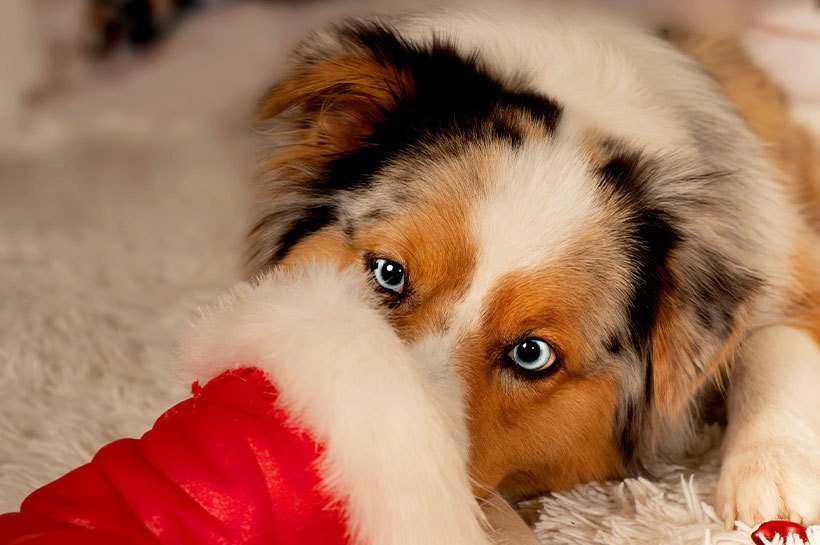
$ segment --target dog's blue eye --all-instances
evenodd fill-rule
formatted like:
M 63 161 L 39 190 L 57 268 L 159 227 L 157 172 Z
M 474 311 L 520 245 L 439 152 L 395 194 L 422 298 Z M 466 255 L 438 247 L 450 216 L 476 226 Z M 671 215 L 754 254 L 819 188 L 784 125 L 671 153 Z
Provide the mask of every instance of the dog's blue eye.
M 393 261 L 385 259 L 375 259 L 372 263 L 371 267 L 376 281 L 378 285 L 385 289 L 393 292 L 397 294 L 401 294 L 405 288 L 406 275 L 403 267 L 399 264 Z
M 528 338 L 514 346 L 507 355 L 512 362 L 523 370 L 532 372 L 545 370 L 554 364 L 556 360 L 555 353 L 548 343 L 542 340 L 534 338 Z

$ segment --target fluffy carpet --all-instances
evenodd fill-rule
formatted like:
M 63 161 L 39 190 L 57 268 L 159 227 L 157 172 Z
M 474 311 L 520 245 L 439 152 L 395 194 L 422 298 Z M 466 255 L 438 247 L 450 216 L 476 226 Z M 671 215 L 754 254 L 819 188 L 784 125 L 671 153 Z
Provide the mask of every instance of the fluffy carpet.
M 186 387 L 173 376 L 173 349 L 192 312 L 239 278 L 239 248 L 245 224 L 251 143 L 243 112 L 261 88 L 271 82 L 288 45 L 317 17 L 288 9 L 245 5 L 193 22 L 160 52 L 123 73 L 92 78 L 4 121 L 0 130 L 0 465 L 0 512 L 15 510 L 26 493 L 85 461 L 103 444 L 118 437 L 138 435 L 164 409 L 185 395 Z M 639 479 L 586 485 L 533 502 L 529 507 L 538 511 L 537 529 L 544 543 L 636 544 L 665 543 L 690 544 L 749 543 L 747 527 L 727 532 L 711 508 L 717 479 L 719 429 L 704 430 L 702 453 L 680 466 L 665 466 L 654 481 Z

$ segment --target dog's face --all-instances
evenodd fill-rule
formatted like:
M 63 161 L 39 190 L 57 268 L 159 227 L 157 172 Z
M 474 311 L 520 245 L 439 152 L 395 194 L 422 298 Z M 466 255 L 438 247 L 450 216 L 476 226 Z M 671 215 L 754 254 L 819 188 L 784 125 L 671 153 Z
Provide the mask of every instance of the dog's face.
M 630 273 L 623 225 L 627 213 L 597 193 L 598 175 L 590 169 L 586 158 L 551 138 L 540 122 L 522 114 L 519 126 L 507 130 L 533 133 L 515 142 L 492 134 L 453 150 L 437 146 L 414 152 L 373 177 L 370 188 L 348 203 L 345 220 L 302 239 L 281 261 L 282 266 L 322 257 L 360 268 L 384 302 L 385 309 L 400 336 L 416 348 L 431 368 L 456 369 L 461 378 L 469 417 L 475 476 L 486 486 L 495 487 L 517 467 L 540 473 L 539 486 L 564 487 L 583 479 L 605 478 L 618 472 L 620 460 L 613 439 L 617 380 L 611 373 L 619 342 L 613 326 L 624 323 Z M 566 456 L 571 453 L 578 463 L 566 465 Z M 548 437 L 550 441 L 534 442 L 532 437 Z
M 651 202 L 649 183 L 665 169 L 611 138 L 596 132 L 551 98 L 499 80 L 443 43 L 417 49 L 377 24 L 341 29 L 332 44 L 304 52 L 295 72 L 266 96 L 259 109 L 263 120 L 285 113 L 285 141 L 263 167 L 270 182 L 262 192 L 260 220 L 251 234 L 253 271 L 325 258 L 360 269 L 371 282 L 397 332 L 433 370 L 456 370 L 467 415 L 473 476 L 481 486 L 522 494 L 618 475 L 633 464 L 648 424 L 659 414 L 677 414 L 707 375 L 693 376 L 674 354 L 708 362 L 724 347 L 741 318 L 741 307 L 755 282 L 724 268 L 717 259 L 702 283 L 679 289 L 689 272 L 679 219 Z M 723 299 L 707 298 L 696 313 L 689 301 L 722 283 Z

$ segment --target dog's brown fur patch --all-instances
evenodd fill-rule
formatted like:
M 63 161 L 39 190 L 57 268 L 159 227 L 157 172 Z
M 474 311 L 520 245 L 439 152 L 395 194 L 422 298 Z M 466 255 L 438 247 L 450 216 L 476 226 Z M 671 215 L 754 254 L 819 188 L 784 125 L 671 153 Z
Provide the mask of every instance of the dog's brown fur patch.
M 438 332 L 446 326 L 446 310 L 466 291 L 474 267 L 476 250 L 467 227 L 466 207 L 456 199 L 445 199 L 444 202 L 425 202 L 400 217 L 379 223 L 372 228 L 364 229 L 361 236 L 357 238 L 357 245 L 373 255 L 393 259 L 403 264 L 408 274 L 407 294 L 403 302 L 394 309 L 390 317 L 400 336 L 408 341 L 412 341 L 427 333 Z
M 820 343 L 820 237 L 808 235 L 800 244 L 793 259 L 793 268 L 796 281 L 790 303 L 790 314 L 795 326 L 809 331 L 817 342 Z
M 616 389 L 612 379 L 604 374 L 590 374 L 585 367 L 595 349 L 587 336 L 586 311 L 594 306 L 595 279 L 591 273 L 554 268 L 530 273 L 511 273 L 500 279 L 488 297 L 480 326 L 463 343 L 468 353 L 462 354 L 460 368 L 465 379 L 470 431 L 473 439 L 472 460 L 474 478 L 483 485 L 492 488 L 500 485 L 504 492 L 520 496 L 540 490 L 566 488 L 582 480 L 603 479 L 619 474 L 622 469 L 613 436 L 616 405 Z M 524 333 L 551 341 L 561 357 L 560 367 L 549 377 L 534 380 L 518 377 L 504 362 L 506 349 Z M 537 437 L 550 437 L 551 441 L 537 441 Z M 572 456 L 573 464 L 566 463 L 566 456 Z
M 307 238 L 293 248 L 284 259 L 279 262 L 279 267 L 286 268 L 303 264 L 311 261 L 337 263 L 340 268 L 354 266 L 359 257 L 355 249 L 346 239 L 345 235 L 340 229 L 332 227 L 321 230 Z

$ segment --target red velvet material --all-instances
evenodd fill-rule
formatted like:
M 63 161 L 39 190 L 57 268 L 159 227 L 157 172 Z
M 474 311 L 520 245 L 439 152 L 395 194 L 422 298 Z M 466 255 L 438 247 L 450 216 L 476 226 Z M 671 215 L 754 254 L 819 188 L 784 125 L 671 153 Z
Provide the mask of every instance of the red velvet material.
M 342 510 L 323 489 L 314 466 L 323 449 L 306 433 L 292 427 L 286 414 L 275 406 L 278 393 L 260 370 L 244 369 L 225 373 L 200 388 L 195 384 L 193 397 L 169 409 L 141 439 L 122 439 L 103 447 L 90 462 L 30 494 L 18 512 L 0 516 L 0 545 L 342 545 L 348 543 Z

